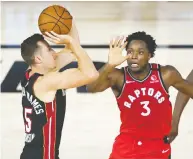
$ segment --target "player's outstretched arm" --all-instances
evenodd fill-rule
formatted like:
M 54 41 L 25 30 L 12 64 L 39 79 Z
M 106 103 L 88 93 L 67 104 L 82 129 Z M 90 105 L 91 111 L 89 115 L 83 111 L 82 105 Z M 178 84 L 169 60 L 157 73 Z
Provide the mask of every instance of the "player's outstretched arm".
M 189 96 L 180 92 L 178 92 L 175 103 L 174 112 L 173 110 L 172 125 L 172 129 L 169 136 L 169 141 L 172 142 L 178 134 L 178 128 L 180 120 L 181 115 L 190 98 Z M 186 80 L 190 82 L 193 82 L 193 69 L 187 77 Z
M 87 88 L 88 92 L 93 92 L 91 93 L 97 92 L 101 92 L 114 85 L 115 85 L 116 81 L 116 77 L 115 77 L 117 73 L 117 69 L 115 67 L 119 65 L 125 61 L 128 57 L 129 56 L 124 56 L 123 57 L 122 52 L 125 47 L 127 43 L 125 42 L 124 41 L 124 37 L 116 37 L 116 39 L 115 40 L 111 40 L 110 44 L 110 48 L 109 52 L 108 61 L 99 71 L 99 78 L 95 81 L 90 84 L 87 85 Z M 109 78 L 110 76 L 114 76 L 114 78 Z
M 44 87 L 43 89 L 47 91 L 55 90 L 60 89 L 65 89 L 77 87 L 88 84 L 89 83 L 97 79 L 99 74 L 95 67 L 93 63 L 85 51 L 73 38 L 68 35 L 59 35 L 53 32 L 49 33 L 45 33 L 48 35 L 44 37 L 46 38 L 46 39 L 57 44 L 67 44 L 72 51 L 74 55 L 75 55 L 78 62 L 78 68 L 69 69 L 65 71 L 61 72 L 56 71 L 54 72 L 50 72 L 45 75 L 42 77 L 37 81 L 39 86 Z

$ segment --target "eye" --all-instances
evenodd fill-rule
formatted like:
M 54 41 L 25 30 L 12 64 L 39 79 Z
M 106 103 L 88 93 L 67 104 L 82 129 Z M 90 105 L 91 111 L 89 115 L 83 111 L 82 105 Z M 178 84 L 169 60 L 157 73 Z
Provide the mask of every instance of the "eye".
M 139 54 L 143 54 L 145 52 L 141 50 L 140 52 L 139 50 Z
M 132 52 L 133 51 L 129 50 L 128 49 L 127 54 L 131 54 Z

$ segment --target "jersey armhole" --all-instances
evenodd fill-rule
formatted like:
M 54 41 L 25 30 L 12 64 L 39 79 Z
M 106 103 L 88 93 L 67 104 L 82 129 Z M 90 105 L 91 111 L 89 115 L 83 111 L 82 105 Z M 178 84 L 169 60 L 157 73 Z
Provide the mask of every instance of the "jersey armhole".
M 116 96 L 117 99 L 120 98 L 123 92 L 125 86 L 126 80 L 126 71 L 124 66 L 121 70 L 122 71 L 124 75 L 124 79 L 122 87 L 118 95 L 119 96 Z
M 158 74 L 160 81 L 161 84 L 163 88 L 167 94 L 169 93 L 164 83 L 161 73 L 161 67 L 159 63 L 158 66 Z

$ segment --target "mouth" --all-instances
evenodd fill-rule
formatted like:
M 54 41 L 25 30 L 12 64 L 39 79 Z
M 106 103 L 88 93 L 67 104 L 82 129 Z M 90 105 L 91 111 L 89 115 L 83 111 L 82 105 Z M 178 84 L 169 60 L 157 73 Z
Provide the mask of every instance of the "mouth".
M 131 63 L 130 66 L 132 68 L 139 68 L 139 64 L 135 63 Z

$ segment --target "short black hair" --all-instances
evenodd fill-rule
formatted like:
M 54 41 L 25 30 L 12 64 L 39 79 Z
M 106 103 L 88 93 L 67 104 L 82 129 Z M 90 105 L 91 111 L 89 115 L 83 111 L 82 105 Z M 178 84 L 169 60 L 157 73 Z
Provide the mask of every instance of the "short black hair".
M 34 62 L 34 55 L 35 51 L 39 48 L 38 47 L 37 43 L 40 41 L 45 41 L 43 36 L 40 34 L 35 34 L 31 36 L 24 40 L 21 45 L 21 55 L 24 60 L 28 65 L 32 65 Z
M 140 32 L 136 32 L 129 35 L 128 36 L 126 39 L 127 43 L 128 42 L 126 46 L 126 51 L 129 45 L 132 40 L 141 40 L 145 42 L 149 51 L 151 55 L 151 57 L 154 57 L 155 53 L 154 53 L 156 49 L 157 45 L 156 42 L 151 35 L 146 34 L 146 32 L 142 31 L 143 32 L 138 31 Z

